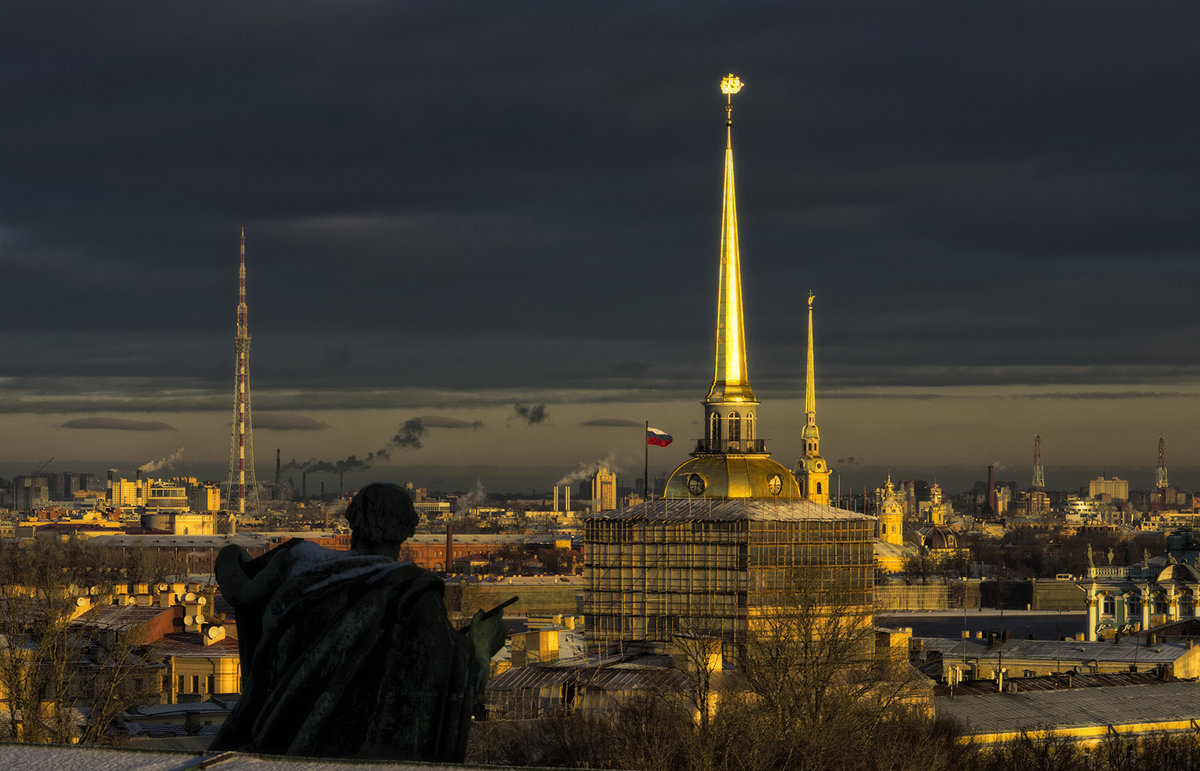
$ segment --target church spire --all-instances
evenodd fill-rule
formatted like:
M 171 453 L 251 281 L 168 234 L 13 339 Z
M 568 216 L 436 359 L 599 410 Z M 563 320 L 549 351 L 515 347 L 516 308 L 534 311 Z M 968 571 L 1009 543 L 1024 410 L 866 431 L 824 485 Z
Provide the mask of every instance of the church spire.
M 740 91 L 743 85 L 740 79 L 731 74 L 721 81 L 721 90 L 727 97 L 727 144 L 725 154 L 719 285 L 714 378 L 706 402 L 756 402 L 749 383 L 743 317 L 732 145 L 731 141 L 732 111 L 732 96 Z
M 805 424 L 802 434 L 805 445 L 805 456 L 811 458 L 819 456 L 820 452 L 819 444 L 820 436 L 816 421 L 815 392 L 814 338 L 813 307 L 815 296 L 810 290 L 808 298 L 807 362 L 806 371 L 805 412 Z
M 815 296 L 811 291 L 808 296 L 808 319 L 805 406 L 805 423 L 802 433 L 804 452 L 798 461 L 796 474 L 805 497 L 815 502 L 828 505 L 829 501 L 829 480 L 831 471 L 820 453 L 820 436 L 816 421 L 815 390 L 815 357 L 813 309 Z
M 806 384 L 805 401 L 806 425 L 810 425 L 815 429 L 816 425 L 814 347 L 813 316 L 813 303 L 816 296 L 810 291 L 808 298 L 808 323 Z

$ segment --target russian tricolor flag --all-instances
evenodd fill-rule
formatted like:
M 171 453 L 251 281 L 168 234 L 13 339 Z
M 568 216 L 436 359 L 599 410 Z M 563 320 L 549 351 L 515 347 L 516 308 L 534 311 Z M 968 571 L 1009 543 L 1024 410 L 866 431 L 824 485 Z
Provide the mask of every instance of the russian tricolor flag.
M 647 427 L 647 431 L 646 440 L 648 445 L 652 445 L 664 447 L 669 445 L 673 441 L 673 437 L 665 432 L 657 428 Z

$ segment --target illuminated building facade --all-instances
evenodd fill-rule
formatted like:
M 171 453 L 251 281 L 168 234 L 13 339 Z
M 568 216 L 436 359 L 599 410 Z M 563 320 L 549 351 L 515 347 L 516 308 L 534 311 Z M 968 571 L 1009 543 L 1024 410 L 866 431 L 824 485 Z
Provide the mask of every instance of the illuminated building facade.
M 744 642 L 756 619 L 795 606 L 796 592 L 818 592 L 843 607 L 870 614 L 874 587 L 873 546 L 875 518 L 842 510 L 803 496 L 795 475 L 770 457 L 757 430 L 758 404 L 748 377 L 741 288 L 731 132 L 731 98 L 742 86 L 732 74 L 721 83 L 727 97 L 727 128 L 714 378 L 703 404 L 703 435 L 693 453 L 668 478 L 663 497 L 618 511 L 593 513 L 585 520 L 585 612 L 588 644 L 596 647 L 635 641 L 666 643 L 679 632 L 716 637 L 735 647 Z

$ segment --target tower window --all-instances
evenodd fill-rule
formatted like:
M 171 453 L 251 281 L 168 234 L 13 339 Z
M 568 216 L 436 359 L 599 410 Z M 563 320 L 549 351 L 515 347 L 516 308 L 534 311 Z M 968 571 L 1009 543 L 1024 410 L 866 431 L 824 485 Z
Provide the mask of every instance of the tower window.
M 740 424 L 740 415 L 736 411 L 729 414 L 729 438 L 731 442 L 740 441 L 741 437 Z
M 720 416 L 715 412 L 710 415 L 710 448 L 714 450 L 718 450 L 721 442 L 721 425 Z
M 816 494 L 820 495 L 822 492 L 822 485 L 820 481 L 816 482 Z

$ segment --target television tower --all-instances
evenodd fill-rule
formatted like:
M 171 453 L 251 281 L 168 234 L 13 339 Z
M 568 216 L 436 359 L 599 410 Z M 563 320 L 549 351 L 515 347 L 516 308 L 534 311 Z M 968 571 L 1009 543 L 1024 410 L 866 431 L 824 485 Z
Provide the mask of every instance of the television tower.
M 236 500 L 236 508 L 231 505 L 231 532 L 236 532 L 237 517 L 245 514 L 247 507 L 247 472 L 253 507 L 257 508 L 259 503 L 254 461 L 251 422 L 251 407 L 249 377 L 249 359 L 250 341 L 246 294 L 245 237 L 243 227 L 241 231 L 239 277 L 239 295 L 235 339 L 235 377 L 230 466 L 228 493 L 231 503 Z
M 1040 435 L 1035 435 L 1032 486 L 1033 491 L 1044 491 L 1045 487 L 1044 469 L 1042 456 Z
M 1166 465 L 1165 450 L 1165 438 L 1160 436 L 1158 447 L 1158 463 L 1156 471 L 1156 485 L 1165 503 L 1165 497 L 1168 486 L 1168 477 Z

